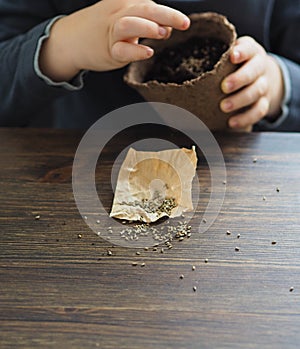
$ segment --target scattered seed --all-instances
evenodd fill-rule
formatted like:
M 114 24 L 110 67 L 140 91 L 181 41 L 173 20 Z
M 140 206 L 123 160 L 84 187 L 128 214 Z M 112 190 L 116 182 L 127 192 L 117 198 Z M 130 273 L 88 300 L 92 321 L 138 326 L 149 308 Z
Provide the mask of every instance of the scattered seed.
M 240 248 L 239 247 L 235 247 L 235 251 L 238 251 L 236 252 L 240 251 Z
M 126 221 L 122 221 L 122 224 L 126 224 L 127 222 Z
M 132 262 L 132 266 L 137 266 L 138 263 L 136 262 Z
M 227 183 L 226 179 L 225 181 L 224 179 L 223 184 L 226 185 Z
M 253 158 L 253 163 L 256 163 L 257 162 L 257 158 Z
M 81 233 L 80 235 L 79 233 L 77 237 L 79 238 L 77 239 L 79 239 L 83 238 L 82 237 Z
M 145 267 L 145 263 L 143 263 L 142 262 L 141 267 Z
M 280 188 L 277 187 L 276 190 L 278 192 L 280 192 Z
M 155 248 L 154 246 L 153 251 L 156 252 L 157 250 L 156 246 Z
M 144 251 L 148 251 L 150 249 L 148 247 L 144 247 Z
M 238 240 L 241 236 L 241 234 L 238 234 L 237 236 Z
M 83 217 L 85 221 L 86 220 L 89 218 L 86 216 Z
M 208 221 L 204 218 L 203 217 L 202 221 L 205 225 L 207 222 Z
M 140 256 L 138 255 L 142 254 L 138 251 L 136 253 L 136 255 Z
M 160 252 L 163 254 L 164 253 L 164 249 L 162 247 Z
M 293 292 L 294 291 L 294 287 L 290 287 L 290 290 L 288 291 Z
M 100 230 L 98 233 L 97 231 L 97 235 L 100 236 L 101 234 Z
M 266 197 L 264 195 L 263 197 L 263 201 L 266 201 Z
M 99 224 L 100 224 L 100 220 L 96 220 L 96 223 Z
M 197 291 L 197 287 L 195 286 L 193 286 L 193 291 L 196 292 Z
M 275 245 L 278 243 L 276 241 L 271 241 L 273 242 L 270 244 Z
M 185 278 L 184 277 L 183 273 L 182 276 L 181 274 L 179 278 L 181 279 Z
M 227 230 L 226 233 L 227 235 L 231 235 L 231 231 Z
M 39 220 L 40 219 L 40 215 L 36 215 L 35 218 L 35 220 Z
M 197 268 L 193 265 L 192 268 L 193 271 Z
M 112 256 L 112 251 L 108 250 L 107 253 L 108 256 Z
M 207 258 L 203 261 L 206 263 L 208 263 L 208 259 Z

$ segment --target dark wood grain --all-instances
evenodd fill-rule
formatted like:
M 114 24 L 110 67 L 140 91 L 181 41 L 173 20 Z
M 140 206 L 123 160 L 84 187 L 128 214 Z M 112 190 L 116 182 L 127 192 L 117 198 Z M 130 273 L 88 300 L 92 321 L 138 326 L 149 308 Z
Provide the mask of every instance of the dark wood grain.
M 216 135 L 224 155 L 227 169 L 226 197 L 221 212 L 212 227 L 203 234 L 194 233 L 190 239 L 173 243 L 173 248 L 164 252 L 139 249 L 140 255 L 136 255 L 137 249 L 118 246 L 100 238 L 89 229 L 79 214 L 74 201 L 71 181 L 73 157 L 83 133 L 78 131 L 7 129 L 0 129 L 0 348 L 233 348 L 299 348 L 300 336 L 300 134 L 238 134 Z M 120 151 L 136 138 L 136 132 L 127 133 L 112 141 L 104 150 L 96 174 L 102 196 L 108 210 L 112 199 L 112 192 L 109 181 L 112 163 Z M 209 198 L 210 176 L 208 167 L 200 153 L 198 173 L 201 190 L 201 200 L 192 224 L 197 227 Z M 167 138 L 182 146 L 190 146 L 189 140 L 169 131 Z M 146 130 L 141 130 L 138 137 L 145 137 Z

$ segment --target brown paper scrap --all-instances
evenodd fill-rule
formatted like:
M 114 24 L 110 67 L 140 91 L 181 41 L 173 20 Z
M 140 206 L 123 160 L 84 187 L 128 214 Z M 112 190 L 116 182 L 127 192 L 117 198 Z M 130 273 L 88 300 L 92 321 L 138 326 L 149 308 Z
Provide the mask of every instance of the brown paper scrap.
M 184 212 L 193 211 L 192 196 L 191 191 L 197 163 L 197 157 L 194 145 L 191 149 L 173 149 L 154 152 L 137 151 L 130 147 L 119 172 L 115 194 L 110 216 L 121 219 L 133 221 L 140 221 L 148 223 L 157 221 L 160 218 L 166 216 L 173 218 L 179 216 Z

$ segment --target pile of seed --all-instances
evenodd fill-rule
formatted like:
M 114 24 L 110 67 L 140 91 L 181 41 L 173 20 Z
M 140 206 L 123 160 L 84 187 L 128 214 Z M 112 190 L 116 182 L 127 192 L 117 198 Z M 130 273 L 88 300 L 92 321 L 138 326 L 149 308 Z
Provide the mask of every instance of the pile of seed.
M 175 239 L 182 241 L 186 238 L 191 238 L 191 227 L 187 221 L 180 221 L 175 224 L 170 224 L 170 220 L 168 222 L 160 227 L 158 225 L 142 224 L 138 224 L 130 225 L 122 230 L 120 233 L 121 238 L 125 239 L 127 241 L 136 241 L 143 237 L 151 238 L 158 243 L 164 243 L 169 242 L 169 243 Z
M 159 217 L 164 213 L 168 216 L 172 215 L 171 214 L 172 209 L 174 209 L 177 205 L 175 198 L 171 197 L 162 198 L 160 194 L 157 192 L 155 192 L 153 198 L 150 199 L 144 198 L 141 200 L 136 200 L 132 202 L 122 202 L 120 205 L 128 206 L 137 208 L 141 208 L 145 212 L 154 214 L 158 217 Z M 141 217 L 141 220 L 143 220 L 143 217 Z

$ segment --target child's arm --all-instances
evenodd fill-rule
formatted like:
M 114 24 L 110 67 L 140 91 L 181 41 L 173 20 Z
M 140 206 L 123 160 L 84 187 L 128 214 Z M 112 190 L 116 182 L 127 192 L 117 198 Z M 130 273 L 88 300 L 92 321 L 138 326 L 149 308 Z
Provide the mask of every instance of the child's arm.
M 148 38 L 163 39 L 168 37 L 172 27 L 183 31 L 189 27 L 189 18 L 178 11 L 165 6 L 159 5 L 149 0 L 104 0 L 58 20 L 52 27 L 49 39 L 43 45 L 40 58 L 40 65 L 42 72 L 53 80 L 58 81 L 70 80 L 81 70 L 104 71 L 120 68 L 133 61 L 146 59 L 152 56 L 154 50 L 138 43 L 139 38 Z

